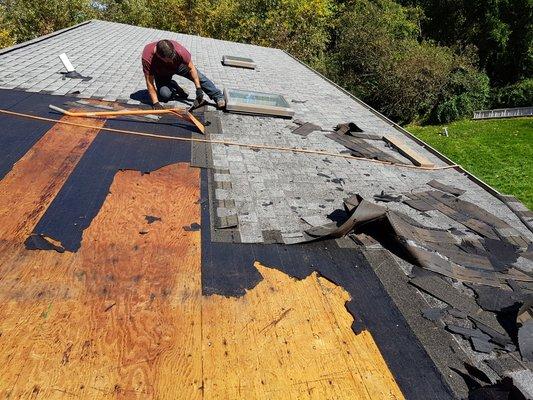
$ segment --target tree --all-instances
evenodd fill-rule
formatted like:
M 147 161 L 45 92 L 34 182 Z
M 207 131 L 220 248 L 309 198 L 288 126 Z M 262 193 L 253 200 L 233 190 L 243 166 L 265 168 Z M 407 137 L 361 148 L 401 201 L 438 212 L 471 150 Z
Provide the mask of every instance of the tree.
M 48 0 L 44 1 L 22 0 L 5 0 L 4 3 L 6 21 L 12 28 L 12 35 L 16 38 L 17 42 L 21 42 L 56 31 L 92 18 L 95 16 L 96 12 L 90 0 Z
M 455 118 L 467 115 L 475 108 L 485 104 L 488 94 L 488 80 L 485 75 L 476 71 L 471 52 L 460 56 L 447 47 L 443 47 L 427 41 L 419 42 L 421 15 L 419 9 L 403 7 L 390 0 L 371 1 L 367 0 L 354 0 L 349 3 L 348 12 L 344 14 L 337 36 L 329 71 L 334 80 L 340 83 L 385 114 L 398 122 L 404 123 L 416 118 L 426 119 L 431 116 L 445 114 L 434 111 L 439 104 L 453 101 Z
M 12 32 L 12 28 L 11 24 L 7 21 L 6 16 L 5 7 L 0 3 L 0 48 L 3 48 L 11 46 L 17 41 Z
M 533 75 L 533 2 L 529 0 L 399 0 L 402 4 L 421 7 L 424 11 L 426 17 L 422 22 L 422 33 L 425 38 L 433 39 L 442 45 L 463 47 L 474 44 L 479 50 L 479 68 L 486 70 L 493 84 L 502 85 L 508 84 Z
M 327 47 L 334 8 L 334 2 L 330 0 L 223 0 L 217 1 L 213 0 L 205 6 L 206 11 L 204 31 L 210 36 L 217 38 L 280 48 L 288 51 L 303 61 L 316 65 L 323 59 L 323 55 Z

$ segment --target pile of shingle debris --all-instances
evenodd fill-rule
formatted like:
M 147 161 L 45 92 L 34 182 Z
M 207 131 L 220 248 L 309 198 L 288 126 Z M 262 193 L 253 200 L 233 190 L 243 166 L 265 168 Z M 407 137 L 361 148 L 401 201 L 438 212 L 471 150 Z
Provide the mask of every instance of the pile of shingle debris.
M 345 219 L 341 222 L 333 222 L 306 230 L 309 240 L 347 236 L 365 246 L 372 239 L 414 265 L 409 283 L 447 306 L 443 308 L 430 308 L 420 311 L 428 319 L 441 322 L 445 329 L 470 341 L 472 350 L 479 353 L 491 354 L 491 360 L 500 357 L 510 357 L 527 368 L 527 364 L 533 360 L 533 243 L 507 223 L 478 206 L 459 198 L 465 191 L 431 180 L 432 190 L 416 193 L 404 193 L 404 203 L 423 213 L 434 209 L 463 225 L 468 235 L 457 229 L 440 229 L 424 226 L 405 214 L 374 203 L 355 195 L 344 201 Z M 374 200 L 389 201 L 398 201 L 402 198 L 380 193 Z M 503 378 L 507 371 L 501 371 Z

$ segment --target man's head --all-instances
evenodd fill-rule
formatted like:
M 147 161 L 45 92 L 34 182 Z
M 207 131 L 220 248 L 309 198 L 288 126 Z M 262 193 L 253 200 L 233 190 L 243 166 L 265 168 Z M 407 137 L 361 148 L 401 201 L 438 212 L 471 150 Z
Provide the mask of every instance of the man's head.
M 157 43 L 156 48 L 156 55 L 161 59 L 168 62 L 171 62 L 175 60 L 177 56 L 177 54 L 173 45 L 171 41 L 169 40 L 161 40 Z

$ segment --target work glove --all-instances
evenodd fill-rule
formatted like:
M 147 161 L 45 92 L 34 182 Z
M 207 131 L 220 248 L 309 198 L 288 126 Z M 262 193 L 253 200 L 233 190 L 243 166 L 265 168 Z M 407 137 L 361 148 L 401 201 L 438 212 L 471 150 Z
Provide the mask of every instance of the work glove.
M 193 106 L 194 108 L 199 107 L 203 100 L 203 91 L 201 88 L 197 88 L 196 91 L 196 98 L 193 104 Z
M 164 109 L 163 105 L 159 102 L 157 102 L 153 104 L 152 107 L 155 110 L 162 110 Z

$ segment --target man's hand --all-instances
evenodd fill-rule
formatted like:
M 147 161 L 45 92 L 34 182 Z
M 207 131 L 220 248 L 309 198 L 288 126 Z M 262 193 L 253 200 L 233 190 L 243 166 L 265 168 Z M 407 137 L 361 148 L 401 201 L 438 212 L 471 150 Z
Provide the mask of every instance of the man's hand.
M 193 104 L 194 109 L 195 108 L 199 106 L 202 103 L 203 99 L 203 91 L 201 88 L 197 88 L 196 91 L 196 98 Z
M 163 105 L 159 102 L 157 102 L 153 104 L 152 107 L 155 110 L 162 110 L 164 109 Z

